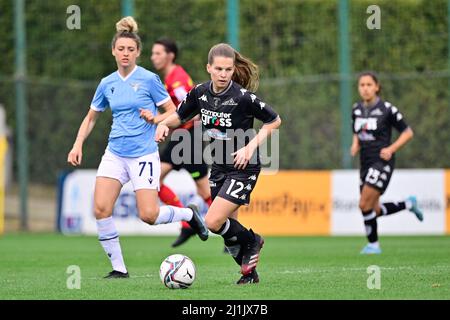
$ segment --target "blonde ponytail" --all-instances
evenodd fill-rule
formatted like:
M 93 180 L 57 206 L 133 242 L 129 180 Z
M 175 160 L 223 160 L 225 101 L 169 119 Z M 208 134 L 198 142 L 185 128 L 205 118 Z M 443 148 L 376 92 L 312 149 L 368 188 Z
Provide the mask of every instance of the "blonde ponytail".
M 126 32 L 129 33 L 137 33 L 138 31 L 138 25 L 134 18 L 130 16 L 128 16 L 123 18 L 118 22 L 116 24 L 116 29 L 118 33 Z
M 116 41 L 120 38 L 130 38 L 136 41 L 137 48 L 139 51 L 142 46 L 141 40 L 138 34 L 138 25 L 134 18 L 130 16 L 128 16 L 121 19 L 121 20 L 116 23 L 116 31 L 117 31 L 112 40 L 112 48 L 116 47 L 115 46 Z

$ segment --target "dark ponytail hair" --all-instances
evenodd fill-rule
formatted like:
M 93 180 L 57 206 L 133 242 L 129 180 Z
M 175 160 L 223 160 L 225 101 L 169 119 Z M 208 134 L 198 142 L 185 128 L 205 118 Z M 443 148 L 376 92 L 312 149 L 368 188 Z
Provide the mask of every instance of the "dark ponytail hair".
M 209 52 L 208 57 L 208 63 L 211 65 L 214 61 L 214 57 L 223 57 L 232 58 L 234 62 L 235 70 L 233 75 L 232 80 L 238 83 L 243 87 L 247 89 L 252 91 L 256 91 L 259 85 L 259 71 L 258 66 L 249 59 L 242 55 L 229 45 L 224 43 L 220 43 L 212 47 Z
M 358 83 L 360 79 L 365 76 L 370 76 L 373 80 L 378 86 L 379 88 L 376 94 L 379 95 L 381 94 L 381 88 L 382 90 L 381 84 L 376 73 L 372 71 L 365 71 L 361 73 L 360 73 L 358 77 Z
M 154 42 L 154 44 L 158 44 L 163 46 L 167 54 L 168 53 L 173 53 L 174 57 L 173 62 L 175 62 L 177 57 L 178 52 L 178 48 L 174 40 L 167 38 L 161 38 Z

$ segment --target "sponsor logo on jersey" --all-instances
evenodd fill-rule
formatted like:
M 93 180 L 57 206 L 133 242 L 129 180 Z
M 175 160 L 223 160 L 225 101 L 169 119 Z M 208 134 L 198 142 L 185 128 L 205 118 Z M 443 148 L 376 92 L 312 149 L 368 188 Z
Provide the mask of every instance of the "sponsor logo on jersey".
M 265 103 L 261 101 L 260 104 L 261 111 L 265 106 Z
M 361 131 L 358 135 L 359 140 L 364 141 L 372 141 L 376 140 L 373 134 L 369 133 L 366 131 Z
M 252 187 L 251 184 L 248 184 L 245 188 L 245 189 L 250 191 L 251 189 L 252 191 Z
M 223 140 L 230 140 L 232 139 L 228 137 L 226 132 L 223 132 L 217 129 L 213 128 L 214 129 L 210 129 L 206 130 L 206 131 L 208 135 L 209 136 L 214 139 Z
M 222 106 L 233 106 L 238 105 L 238 103 L 234 101 L 234 99 L 232 98 L 222 103 Z
M 115 90 L 114 86 L 113 88 L 112 86 L 111 88 L 110 91 L 111 89 L 111 94 L 113 94 Z
M 355 110 L 354 111 L 354 115 L 357 116 L 361 116 L 362 113 L 361 110 L 357 109 Z
M 217 182 L 209 181 L 209 186 L 212 187 L 216 187 L 217 184 L 215 183 Z
M 203 95 L 199 98 L 198 99 L 203 101 L 208 102 L 207 97 L 205 94 Z
M 256 175 L 253 175 L 248 178 L 250 180 L 256 181 Z
M 382 169 L 386 172 L 391 172 L 391 167 L 388 165 L 387 165 Z
M 257 98 L 256 95 L 252 94 L 250 94 L 250 96 L 253 103 L 256 99 Z
M 221 112 L 217 112 L 205 109 L 200 109 L 201 117 L 203 125 L 209 125 L 225 127 L 231 127 L 232 125 L 231 113 Z
M 383 186 L 383 182 L 382 181 L 378 181 L 376 184 L 376 186 L 378 186 L 380 188 L 384 187 Z
M 385 180 L 387 180 L 387 176 L 386 173 L 382 173 L 380 176 L 380 179 Z
M 247 90 L 243 88 L 241 89 L 240 90 L 243 96 L 247 91 Z
M 356 132 L 359 132 L 361 130 L 376 130 L 377 128 L 377 118 L 357 118 L 355 119 L 354 128 Z
M 238 199 L 245 200 L 246 200 L 246 194 L 244 194 Z
M 378 108 L 375 109 L 370 112 L 370 115 L 375 116 L 379 116 L 383 115 L 383 112 Z
M 178 101 L 180 101 L 184 100 L 187 94 L 187 93 L 186 89 L 182 86 L 181 86 L 174 89 L 173 92 Z

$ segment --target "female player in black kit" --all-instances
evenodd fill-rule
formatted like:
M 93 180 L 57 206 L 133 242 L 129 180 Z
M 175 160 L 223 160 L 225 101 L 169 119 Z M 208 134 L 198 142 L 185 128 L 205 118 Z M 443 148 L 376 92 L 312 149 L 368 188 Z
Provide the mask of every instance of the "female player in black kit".
M 265 103 L 249 90 L 256 90 L 258 83 L 258 70 L 255 64 L 240 54 L 227 44 L 220 43 L 214 46 L 209 50 L 207 70 L 211 77 L 211 81 L 198 85 L 190 91 L 185 99 L 179 106 L 177 112 L 167 118 L 158 125 L 155 137 L 156 141 L 161 141 L 169 134 L 169 128 L 174 128 L 198 114 L 201 116 L 203 127 L 212 139 L 210 146 L 214 151 L 210 180 L 211 194 L 213 201 L 205 217 L 205 221 L 210 231 L 221 235 L 224 239 L 227 249 L 241 268 L 242 277 L 238 280 L 237 284 L 258 283 L 259 279 L 256 268 L 264 241 L 262 237 L 241 225 L 238 221 L 230 217 L 241 205 L 248 205 L 251 193 L 254 188 L 261 169 L 258 153 L 258 147 L 281 123 L 280 117 Z M 258 135 L 252 130 L 255 117 L 264 123 Z
M 352 112 L 353 132 L 353 142 L 351 148 L 351 155 L 355 156 L 360 150 L 360 189 L 361 193 L 359 205 L 362 212 L 368 240 L 368 244 L 362 249 L 361 254 L 378 254 L 382 252 L 378 242 L 377 225 L 377 218 L 395 213 L 407 209 L 414 213 L 419 220 L 423 222 L 423 215 L 417 204 L 416 197 L 410 196 L 405 201 L 390 203 L 380 203 L 379 198 L 386 190 L 395 167 L 395 159 L 394 154 L 413 137 L 413 131 L 405 122 L 403 116 L 395 106 L 388 102 L 381 100 L 379 96 L 381 86 L 376 75 L 371 72 L 364 72 L 359 76 L 358 88 L 362 101 L 354 104 Z M 399 131 L 400 135 L 396 141 L 391 144 L 391 138 L 392 126 Z

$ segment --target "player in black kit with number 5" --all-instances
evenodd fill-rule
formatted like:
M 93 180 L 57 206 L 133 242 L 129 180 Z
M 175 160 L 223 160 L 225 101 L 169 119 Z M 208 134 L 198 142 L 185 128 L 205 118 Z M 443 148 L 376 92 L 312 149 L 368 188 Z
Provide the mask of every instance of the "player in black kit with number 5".
M 250 90 L 255 91 L 258 84 L 258 68 L 254 63 L 240 54 L 227 44 L 219 44 L 212 47 L 208 55 L 207 70 L 212 80 L 196 86 L 179 106 L 177 112 L 167 118 L 159 124 L 155 138 L 159 143 L 169 134 L 169 128 L 174 128 L 198 114 L 201 116 L 203 127 L 212 140 L 210 147 L 215 151 L 212 155 L 213 161 L 210 178 L 211 194 L 213 201 L 205 217 L 205 221 L 210 231 L 223 237 L 227 249 L 241 268 L 242 276 L 237 283 L 242 284 L 260 282 L 256 268 L 264 241 L 262 237 L 230 217 L 241 205 L 249 205 L 250 195 L 256 184 L 261 168 L 257 147 L 282 123 L 279 115 L 273 111 L 271 107 L 261 100 Z M 256 134 L 253 129 L 253 123 L 255 118 L 263 122 L 261 130 Z
M 381 254 L 381 249 L 378 242 L 377 223 L 377 218 L 395 213 L 407 209 L 414 213 L 419 220 L 423 222 L 423 214 L 418 207 L 416 197 L 412 196 L 401 202 L 385 203 L 380 204 L 379 199 L 386 189 L 393 173 L 395 164 L 394 154 L 413 137 L 413 131 L 406 123 L 398 108 L 389 103 L 380 99 L 379 95 L 381 88 L 377 76 L 371 72 L 364 72 L 359 76 L 358 87 L 362 101 L 354 104 L 352 112 L 353 128 L 353 142 L 351 148 L 351 155 L 355 156 L 360 149 L 360 189 L 361 193 L 359 205 L 362 212 L 368 240 L 368 244 L 362 249 L 361 254 Z M 392 126 L 399 131 L 400 135 L 396 141 L 391 144 L 391 138 Z

